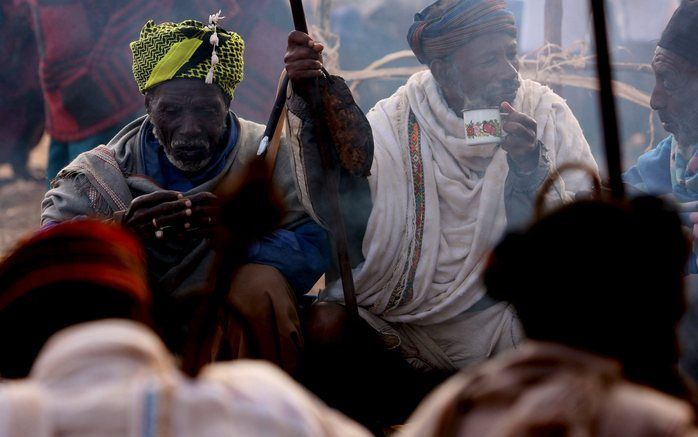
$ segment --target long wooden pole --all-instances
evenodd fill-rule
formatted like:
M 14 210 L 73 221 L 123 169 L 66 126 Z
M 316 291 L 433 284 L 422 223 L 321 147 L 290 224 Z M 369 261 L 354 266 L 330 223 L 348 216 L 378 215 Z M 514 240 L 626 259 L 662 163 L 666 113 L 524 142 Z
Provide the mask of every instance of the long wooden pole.
M 597 55 L 597 68 L 600 85 L 600 103 L 604 132 L 604 142 L 611 195 L 616 199 L 623 199 L 625 192 L 622 177 L 622 159 L 617 115 L 613 89 L 613 77 L 611 65 L 607 33 L 605 6 L 604 0 L 590 0 L 593 14 L 594 31 Z
M 553 45 L 551 49 L 554 52 L 558 52 L 562 46 L 562 31 L 563 9 L 562 0 L 546 0 L 545 4 L 544 21 L 544 25 L 545 43 Z M 555 94 L 562 95 L 562 87 L 558 85 L 551 86 Z
M 322 167 L 327 176 L 327 198 L 329 214 L 329 230 L 332 237 L 336 260 L 339 267 L 345 305 L 351 324 L 357 323 L 359 319 L 354 282 L 348 252 L 348 245 L 345 225 L 341 213 L 339 201 L 339 189 L 337 164 L 332 154 L 333 147 L 331 138 L 326 138 L 322 133 L 322 104 L 318 84 L 315 79 L 310 87 L 309 96 L 310 112 L 313 116 L 316 134 L 321 160 Z M 303 7 L 302 0 L 290 0 L 295 30 L 308 34 L 308 29 Z
M 546 0 L 545 4 L 544 21 L 544 30 L 546 43 L 562 46 L 562 30 L 563 8 L 562 0 Z
M 288 75 L 284 73 L 280 85 L 278 88 L 276 98 L 261 141 L 258 148 L 257 156 L 262 156 L 266 154 L 268 147 L 280 121 L 285 104 L 287 88 L 289 83 Z

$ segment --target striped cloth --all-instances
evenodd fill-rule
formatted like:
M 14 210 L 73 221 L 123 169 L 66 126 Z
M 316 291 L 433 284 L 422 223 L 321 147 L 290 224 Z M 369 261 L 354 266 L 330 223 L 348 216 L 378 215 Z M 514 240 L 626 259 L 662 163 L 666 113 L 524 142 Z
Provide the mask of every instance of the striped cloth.
M 145 253 L 140 243 L 134 236 L 117 226 L 99 221 L 86 219 L 66 222 L 42 229 L 18 244 L 16 248 L 0 264 L 0 309 L 4 309 L 30 293 L 48 286 L 59 287 L 60 284 L 71 283 L 93 284 L 124 293 L 139 302 L 148 304 L 151 298 L 145 268 Z
M 418 59 L 422 64 L 429 65 L 433 60 L 446 57 L 463 44 L 482 34 L 502 31 L 511 33 L 515 35 L 517 31 L 513 14 L 507 9 L 505 0 L 439 0 L 415 15 L 415 20 L 408 33 L 407 38 L 409 44 Z
M 46 106 L 47 122 L 46 128 L 53 139 L 66 142 L 79 141 L 122 123 L 143 107 L 143 99 L 133 81 L 130 67 L 131 57 L 128 43 L 136 37 L 141 26 L 149 18 L 160 16 L 161 3 L 141 0 L 105 1 L 95 0 L 26 0 L 31 9 L 40 60 L 39 73 Z M 164 0 L 168 4 L 173 0 Z

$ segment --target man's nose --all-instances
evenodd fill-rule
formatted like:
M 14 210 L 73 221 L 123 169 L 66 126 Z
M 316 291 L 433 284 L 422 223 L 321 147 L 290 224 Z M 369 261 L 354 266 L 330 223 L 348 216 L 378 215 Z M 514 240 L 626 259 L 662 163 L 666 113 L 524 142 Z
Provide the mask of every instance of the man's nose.
M 650 101 L 650 105 L 653 110 L 660 110 L 665 108 L 667 103 L 667 97 L 666 93 L 658 83 L 654 88 L 652 92 Z
M 189 113 L 182 118 L 180 129 L 180 133 L 184 135 L 196 135 L 202 133 L 202 126 L 200 120 L 195 114 Z

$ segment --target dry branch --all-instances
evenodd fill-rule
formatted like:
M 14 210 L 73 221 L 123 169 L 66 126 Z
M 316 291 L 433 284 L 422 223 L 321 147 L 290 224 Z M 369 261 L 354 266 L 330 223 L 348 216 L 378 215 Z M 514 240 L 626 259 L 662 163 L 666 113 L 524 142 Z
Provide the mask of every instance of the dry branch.
M 585 43 L 577 43 L 564 50 L 558 46 L 551 44 L 547 44 L 539 49 L 521 57 L 521 74 L 523 78 L 531 79 L 550 86 L 567 86 L 599 91 L 598 78 L 569 73 L 569 70 L 585 71 L 595 67 L 594 56 L 585 55 L 587 48 Z M 428 67 L 422 65 L 409 67 L 385 67 L 390 63 L 403 59 L 413 59 L 415 55 L 409 50 L 403 50 L 388 54 L 370 64 L 362 70 L 344 71 L 337 69 L 336 73 L 342 76 L 350 85 L 350 90 L 356 94 L 361 83 L 368 80 L 382 80 L 406 78 Z M 632 86 L 621 81 L 614 81 L 614 94 L 618 97 L 649 109 L 650 95 Z M 649 64 L 617 63 L 612 66 L 617 70 L 647 73 L 653 73 Z

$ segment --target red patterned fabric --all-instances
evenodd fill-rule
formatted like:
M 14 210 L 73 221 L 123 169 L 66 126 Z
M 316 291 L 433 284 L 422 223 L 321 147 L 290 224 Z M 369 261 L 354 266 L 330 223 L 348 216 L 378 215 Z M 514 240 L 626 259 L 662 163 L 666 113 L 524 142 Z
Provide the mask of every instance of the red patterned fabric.
M 145 254 L 137 239 L 117 226 L 93 220 L 79 220 L 59 224 L 42 230 L 18 245 L 15 249 L 0 265 L 0 310 L 27 293 L 49 285 L 64 283 L 90 283 L 123 292 L 142 302 L 150 302 L 151 296 L 147 283 Z
M 135 85 L 130 68 L 131 57 L 128 45 L 148 18 L 160 15 L 168 0 L 153 2 L 141 0 L 28 0 L 33 16 L 40 58 L 39 68 L 47 115 L 47 129 L 52 138 L 66 142 L 82 140 L 123 122 L 143 106 L 143 100 Z
M 233 107 L 242 117 L 265 122 L 272 105 L 277 81 L 282 68 L 287 35 L 292 28 L 290 12 L 282 0 L 258 0 L 241 5 L 235 0 L 211 1 L 207 0 L 25 0 L 31 7 L 40 57 L 40 76 L 46 104 L 47 129 L 52 138 L 65 142 L 78 141 L 94 135 L 108 128 L 125 123 L 129 117 L 143 108 L 143 98 L 139 93 L 132 75 L 129 42 L 137 39 L 141 27 L 149 18 L 158 22 L 179 21 L 190 18 L 202 20 L 221 9 L 226 19 L 221 23 L 224 27 L 240 34 L 247 42 L 245 79 L 239 90 Z

